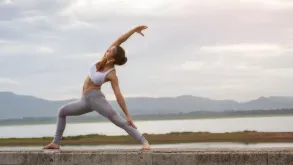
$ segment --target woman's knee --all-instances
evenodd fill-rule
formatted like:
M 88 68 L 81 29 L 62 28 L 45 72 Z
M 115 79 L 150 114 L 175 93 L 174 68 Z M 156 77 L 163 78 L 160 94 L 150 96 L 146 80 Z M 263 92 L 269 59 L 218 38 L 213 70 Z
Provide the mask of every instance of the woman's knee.
M 66 105 L 64 105 L 62 106 L 58 109 L 58 117 L 66 117 Z

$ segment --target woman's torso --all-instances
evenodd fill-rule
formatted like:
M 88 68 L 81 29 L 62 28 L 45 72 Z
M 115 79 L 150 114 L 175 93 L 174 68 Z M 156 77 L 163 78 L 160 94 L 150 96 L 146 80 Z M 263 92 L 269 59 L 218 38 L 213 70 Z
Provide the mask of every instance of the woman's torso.
M 83 94 L 87 93 L 89 91 L 97 89 L 101 89 L 102 84 L 108 81 L 109 81 L 106 77 L 108 73 L 110 73 L 115 68 L 106 67 L 101 71 L 100 72 L 96 70 L 96 66 L 97 62 L 93 62 L 95 63 L 92 63 L 89 69 L 89 73 L 85 79 L 83 86 Z
M 93 83 L 93 82 L 88 75 L 85 79 L 84 83 L 83 84 L 83 89 L 82 93 L 84 94 L 88 92 L 89 91 L 97 89 L 101 89 L 101 85 L 97 85 Z

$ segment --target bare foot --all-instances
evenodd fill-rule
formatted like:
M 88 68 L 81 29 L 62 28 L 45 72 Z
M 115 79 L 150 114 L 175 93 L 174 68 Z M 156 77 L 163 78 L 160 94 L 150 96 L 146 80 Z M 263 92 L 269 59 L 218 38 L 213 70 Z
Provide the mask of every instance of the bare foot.
M 60 145 L 53 143 L 51 143 L 46 146 L 42 148 L 44 149 L 59 149 L 60 147 Z
M 141 149 L 142 150 L 151 150 L 151 148 L 149 144 L 148 143 L 144 143 Z

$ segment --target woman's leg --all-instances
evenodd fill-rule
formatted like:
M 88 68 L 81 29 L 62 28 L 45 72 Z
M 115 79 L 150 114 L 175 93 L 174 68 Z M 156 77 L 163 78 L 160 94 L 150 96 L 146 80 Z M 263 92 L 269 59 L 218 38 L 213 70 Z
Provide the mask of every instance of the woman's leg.
M 91 100 L 91 109 L 95 110 L 96 111 L 103 116 L 107 118 L 117 126 L 123 129 L 131 136 L 142 144 L 148 144 L 148 142 L 140 132 L 129 124 L 127 121 L 118 114 L 117 113 L 111 106 L 104 96 L 98 96 L 92 99 Z
M 59 108 L 57 118 L 57 123 L 56 130 L 53 142 L 50 144 L 43 148 L 48 148 L 46 149 L 52 148 L 52 144 L 53 143 L 54 146 L 58 146 L 57 148 L 59 148 L 61 138 L 62 138 L 64 130 L 65 130 L 66 122 L 66 117 L 69 116 L 76 116 L 91 112 L 92 111 L 86 104 L 85 100 L 83 99 L 75 101 L 74 101 L 63 106 Z M 56 148 L 57 147 L 53 147 L 54 148 Z

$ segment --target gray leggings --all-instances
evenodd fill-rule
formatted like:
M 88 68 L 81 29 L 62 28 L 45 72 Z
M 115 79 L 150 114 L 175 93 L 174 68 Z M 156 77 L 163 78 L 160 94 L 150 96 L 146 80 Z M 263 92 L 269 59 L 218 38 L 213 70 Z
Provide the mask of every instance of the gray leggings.
M 107 118 L 112 122 L 119 127 L 123 129 L 131 136 L 138 141 L 143 144 L 147 142 L 147 141 L 141 134 L 138 130 L 129 125 L 127 121 L 124 119 L 118 114 L 112 108 L 108 101 L 106 99 L 103 93 L 99 90 L 92 90 L 83 95 L 81 99 L 67 104 L 63 106 L 59 109 L 57 121 L 57 127 L 55 135 L 53 142 L 56 144 L 60 144 L 60 139 L 62 138 L 66 123 L 66 116 L 76 116 L 80 115 L 94 111 L 96 111 L 103 116 Z

